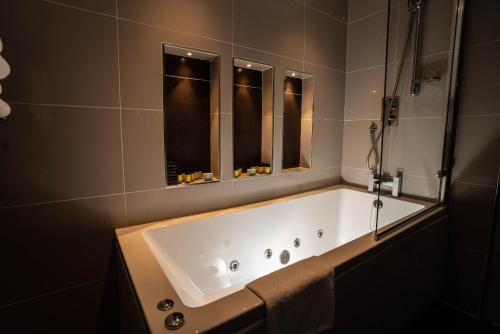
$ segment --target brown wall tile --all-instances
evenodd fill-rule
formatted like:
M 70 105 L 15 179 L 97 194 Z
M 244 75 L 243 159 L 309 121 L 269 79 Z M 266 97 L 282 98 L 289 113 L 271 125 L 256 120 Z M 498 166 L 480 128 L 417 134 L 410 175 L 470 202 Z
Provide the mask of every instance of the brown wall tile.
M 114 235 L 114 229 L 125 226 L 124 195 L 111 196 L 12 208 L 0 209 L 1 230 L 0 239 L 1 261 L 5 269 L 0 278 L 0 284 L 5 288 L 0 296 L 0 305 L 4 305 L 78 284 L 105 278 Z
M 2 322 L 2 331 L 9 333 L 69 333 L 80 334 L 95 333 L 97 329 L 97 325 L 104 287 L 103 281 L 98 281 L 52 293 L 41 297 L 27 300 L 5 308 L 0 308 L 0 318 Z
M 44 106 L 13 104 L 13 111 L 8 123 L 0 132 L 0 160 L 0 174 L 9 176 L 0 178 L 0 207 L 5 206 L 115 193 L 123 192 L 120 132 L 120 113 L 118 109 Z
M 457 127 L 455 155 L 456 161 L 453 171 L 453 179 L 460 181 L 488 185 L 496 185 L 498 170 L 500 163 L 500 154 L 498 154 L 498 144 L 500 141 L 500 114 L 492 117 L 463 117 L 459 118 Z
M 500 112 L 500 83 L 500 67 L 500 41 L 479 47 L 467 48 L 464 51 L 461 74 L 463 78 L 460 82 L 461 86 L 459 99 L 460 111 L 460 115 L 498 115 Z
M 350 22 L 387 9 L 388 4 L 386 0 L 373 0 L 369 1 L 361 0 L 348 0 L 348 21 Z
M 59 3 L 65 5 L 72 6 L 80 8 L 94 11 L 109 15 L 116 15 L 116 0 L 56 0 L 52 2 Z
M 4 46 L 3 55 L 10 63 L 13 72 L 6 79 L 2 80 L 3 100 L 14 102 L 22 102 L 115 107 L 119 106 L 118 95 L 118 77 L 116 21 L 112 18 L 41 1 L 14 0 L 0 2 L 0 12 L 9 14 L 2 17 L 0 24 Z

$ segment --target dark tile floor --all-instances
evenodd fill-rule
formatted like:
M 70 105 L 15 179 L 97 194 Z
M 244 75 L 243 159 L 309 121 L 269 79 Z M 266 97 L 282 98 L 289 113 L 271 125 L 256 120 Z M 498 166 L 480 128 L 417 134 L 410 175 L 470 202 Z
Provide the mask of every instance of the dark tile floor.
M 479 334 L 500 333 L 500 327 L 494 326 L 486 322 L 474 318 L 449 307 L 440 304 L 432 307 L 418 318 L 408 327 L 400 332 L 405 334 L 422 333 L 432 333 L 436 332 L 441 333 L 464 333 Z

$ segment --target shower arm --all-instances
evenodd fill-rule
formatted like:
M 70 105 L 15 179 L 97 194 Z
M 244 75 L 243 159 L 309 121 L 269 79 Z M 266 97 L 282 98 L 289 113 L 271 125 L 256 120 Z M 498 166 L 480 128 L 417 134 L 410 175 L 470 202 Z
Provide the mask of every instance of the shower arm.
M 418 69 L 420 50 L 420 30 L 422 19 L 422 14 L 423 0 L 416 0 L 413 5 L 410 9 L 411 11 L 416 13 L 416 24 L 415 31 L 414 48 L 414 52 L 412 69 L 411 92 L 410 90 L 411 96 L 416 96 L 419 94 L 422 81 L 418 77 L 419 72 Z

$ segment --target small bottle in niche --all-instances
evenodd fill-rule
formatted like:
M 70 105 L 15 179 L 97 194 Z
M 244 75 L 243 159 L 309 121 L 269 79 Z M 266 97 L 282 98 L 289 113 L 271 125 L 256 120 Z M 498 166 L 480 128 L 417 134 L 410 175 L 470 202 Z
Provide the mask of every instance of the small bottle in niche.
M 233 176 L 234 178 L 238 178 L 241 174 L 242 173 L 242 169 L 241 165 L 237 164 L 234 165 Z
M 271 168 L 269 163 L 263 163 L 262 166 L 263 164 L 263 169 L 265 174 L 271 174 Z
M 185 183 L 187 183 L 188 184 L 192 182 L 192 175 L 190 170 L 188 169 L 186 170 Z

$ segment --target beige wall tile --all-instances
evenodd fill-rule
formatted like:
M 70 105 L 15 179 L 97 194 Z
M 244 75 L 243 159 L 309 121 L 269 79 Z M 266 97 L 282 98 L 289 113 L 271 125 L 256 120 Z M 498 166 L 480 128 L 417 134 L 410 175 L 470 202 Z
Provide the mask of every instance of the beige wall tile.
M 342 165 L 341 172 L 341 178 L 343 182 L 354 184 L 358 185 L 367 186 L 368 180 L 368 175 L 369 173 L 368 169 L 354 168 L 343 166 Z
M 304 5 L 296 1 L 280 0 L 271 1 L 263 0 L 255 0 L 250 2 L 246 1 L 234 1 L 234 43 L 287 56 L 296 59 L 302 59 L 304 46 Z
M 221 172 L 220 170 L 222 180 L 233 180 L 233 157 L 232 124 L 232 115 L 224 114 L 220 114 L 220 146 Z
M 430 177 L 434 177 L 441 167 L 445 122 L 444 118 L 418 118 L 416 119 L 400 119 L 397 127 L 391 127 L 391 138 L 388 164 L 391 175 L 395 173 L 397 168 L 404 168 L 404 176 L 409 175 Z
M 341 167 L 333 167 L 335 168 L 321 169 L 318 170 L 312 169 L 306 171 L 300 172 L 300 191 L 306 191 L 340 183 L 341 171 Z
M 402 192 L 407 195 L 411 195 L 428 198 L 429 199 L 436 199 L 439 194 L 439 190 L 440 182 L 438 178 L 428 178 L 416 177 L 409 175 L 403 175 Z
M 465 15 L 465 19 L 467 22 L 466 33 L 464 36 L 464 43 L 466 47 L 474 45 L 500 40 L 500 20 L 498 20 L 498 14 L 500 11 L 500 2 L 496 0 L 480 0 L 478 1 L 468 1 L 466 10 L 464 11 Z
M 195 185 L 186 185 L 175 187 L 171 187 L 159 190 L 129 193 L 126 195 L 127 201 L 128 225 L 134 225 L 139 224 L 204 212 L 230 207 L 234 205 L 232 194 L 232 181 L 227 182 L 216 182 L 207 184 Z
M 13 105 L 13 112 L 7 125 L 1 127 L 0 138 L 3 147 L 0 151 L 0 176 L 0 207 L 13 205 L 98 195 L 119 193 L 123 191 L 120 133 L 120 113 L 118 109 L 61 107 L 26 105 Z
M 313 75 L 314 85 L 314 100 L 313 117 L 316 118 L 342 120 L 344 113 L 344 101 L 345 81 L 346 77 L 345 73 L 322 67 L 309 64 L 305 64 L 304 71 Z
M 347 72 L 351 71 L 374 66 L 384 65 L 385 59 L 387 12 L 383 12 L 359 21 L 349 24 L 347 32 Z
M 124 165 L 126 191 L 131 191 L 155 189 L 166 187 L 165 164 L 164 129 L 164 120 L 163 111 L 143 110 L 136 110 L 122 109 L 123 133 Z
M 349 22 L 353 21 L 367 16 L 387 9 L 388 4 L 388 0 L 373 0 L 369 1 L 361 0 L 348 0 L 348 10 Z
M 316 64 L 336 69 L 341 71 L 345 71 L 346 56 L 346 35 L 347 29 L 346 24 L 332 18 L 325 14 L 306 6 L 306 13 L 305 17 L 306 23 L 305 27 L 306 31 L 305 42 L 305 61 Z
M 299 192 L 300 182 L 300 173 L 290 173 L 281 175 L 262 177 L 253 179 L 251 178 L 234 180 L 233 185 L 233 189 L 234 205 L 239 205 L 257 202 L 292 194 Z
M 314 127 L 313 134 L 312 157 L 312 167 L 315 169 L 320 169 L 332 167 L 339 167 L 342 163 L 342 152 L 343 130 L 343 122 L 334 120 L 315 120 L 313 126 Z
M 340 20 L 345 22 L 347 21 L 348 1 L 344 0 L 305 0 L 307 5 L 317 9 L 330 15 Z
M 342 166 L 352 167 L 366 169 L 366 157 L 371 145 L 369 128 L 372 121 L 344 121 L 343 136 L 342 161 Z M 379 130 L 381 126 L 379 121 L 376 122 Z
M 188 0 L 190 1 L 176 0 L 163 1 L 155 0 L 143 0 L 139 1 L 131 0 L 118 0 L 118 12 L 120 17 L 146 23 L 173 30 L 199 35 L 224 41 L 231 42 L 232 16 L 232 0 Z
M 120 20 L 119 25 L 120 51 L 120 68 L 122 107 L 150 109 L 163 109 L 163 58 L 162 44 L 167 43 L 194 48 L 219 54 L 221 55 L 220 62 L 220 86 L 222 92 L 230 92 L 232 85 L 232 69 L 231 46 L 228 44 L 161 29 L 136 23 Z M 220 113 L 231 113 L 231 98 L 225 94 L 221 94 Z
M 380 119 L 382 111 L 382 99 L 384 95 L 384 85 L 385 69 L 383 66 L 375 68 L 348 73 L 346 75 L 345 104 L 345 113 L 344 115 L 346 120 L 367 119 Z

